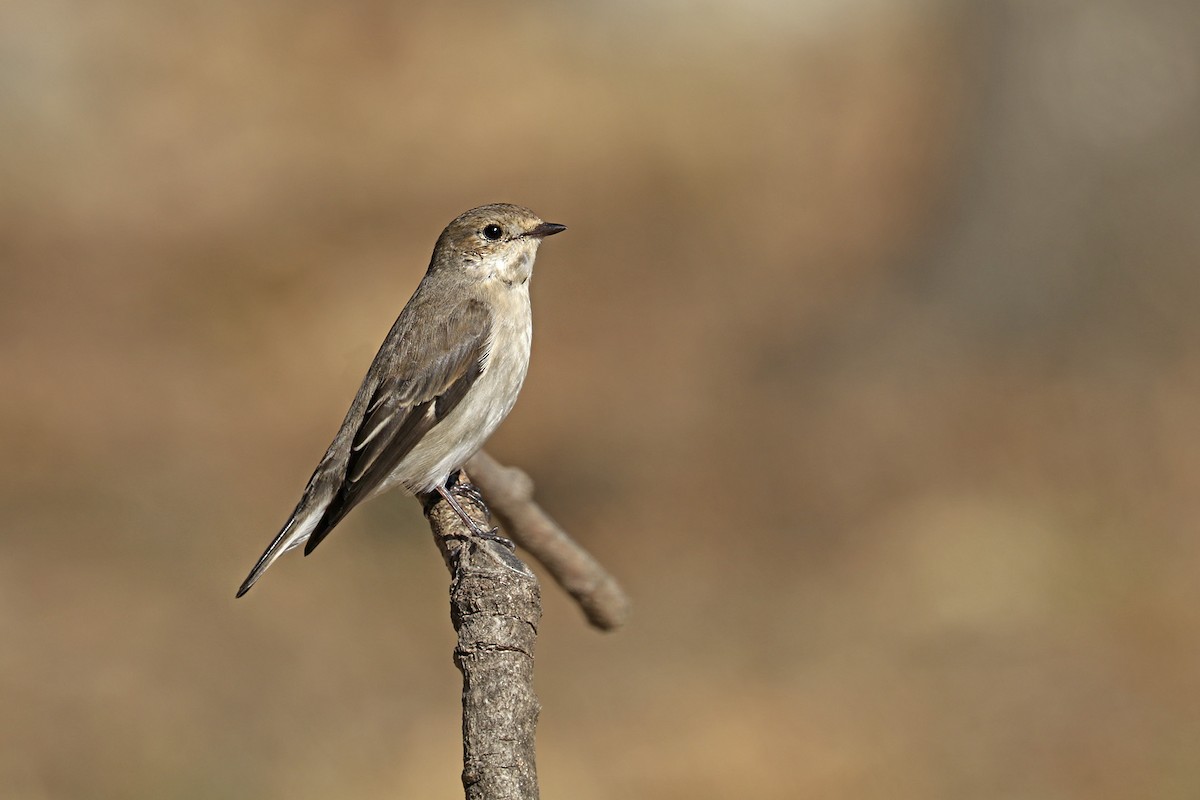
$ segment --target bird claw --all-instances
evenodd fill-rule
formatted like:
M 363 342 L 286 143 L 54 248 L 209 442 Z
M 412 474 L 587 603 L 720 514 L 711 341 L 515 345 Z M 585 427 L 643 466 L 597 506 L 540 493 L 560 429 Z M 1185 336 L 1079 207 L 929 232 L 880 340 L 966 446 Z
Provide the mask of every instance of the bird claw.
M 455 494 L 471 500 L 487 515 L 487 507 L 478 489 L 471 484 L 460 482 L 460 473 L 455 472 L 445 486 L 439 486 L 435 491 L 449 504 L 465 525 L 470 534 L 477 539 L 485 541 L 496 541 L 515 553 L 515 545 L 513 541 L 498 534 L 499 528 L 495 527 L 485 529 L 469 516 L 455 498 Z
M 472 483 L 458 482 L 451 486 L 451 491 L 458 496 L 468 499 L 480 506 L 487 507 L 480 491 Z
M 515 552 L 515 544 L 512 540 L 500 535 L 498 527 L 493 527 L 487 531 L 480 530 L 475 532 L 478 537 L 486 541 L 494 541 Z
M 471 501 L 482 509 L 486 509 L 487 507 L 481 492 L 474 484 L 462 481 L 456 476 L 455 482 L 450 486 L 450 490 L 453 494 Z M 513 541 L 499 534 L 499 527 L 493 527 L 486 530 L 476 525 L 471 521 L 470 527 L 473 533 L 479 538 L 486 541 L 496 541 L 511 550 L 515 551 L 515 545 Z

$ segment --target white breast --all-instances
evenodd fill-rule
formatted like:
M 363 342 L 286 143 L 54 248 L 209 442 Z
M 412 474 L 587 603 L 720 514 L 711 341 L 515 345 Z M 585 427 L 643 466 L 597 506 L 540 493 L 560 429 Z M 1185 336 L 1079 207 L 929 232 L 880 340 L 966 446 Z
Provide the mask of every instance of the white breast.
M 528 284 L 524 282 L 495 292 L 496 304 L 491 344 L 483 373 L 454 410 L 430 430 L 397 467 L 387 484 L 402 483 L 414 493 L 431 491 L 480 449 L 486 440 L 514 406 L 528 368 L 532 331 Z

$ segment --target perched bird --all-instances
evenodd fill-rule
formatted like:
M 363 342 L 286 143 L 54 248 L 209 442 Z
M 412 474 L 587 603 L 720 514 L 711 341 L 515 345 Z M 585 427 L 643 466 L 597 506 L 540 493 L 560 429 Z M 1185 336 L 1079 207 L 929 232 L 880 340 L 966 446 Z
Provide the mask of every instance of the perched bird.
M 439 236 L 427 271 L 375 356 L 340 428 L 314 472 L 289 520 L 264 552 L 236 594 L 241 598 L 280 555 L 304 543 L 308 555 L 354 506 L 398 485 L 415 494 L 438 491 L 476 534 L 489 535 L 477 527 L 446 488 L 447 479 L 471 457 L 512 409 L 528 368 L 532 328 L 528 286 L 536 253 L 543 238 L 566 230 L 564 225 L 545 222 L 528 209 L 512 204 L 492 204 L 473 209 L 454 219 Z

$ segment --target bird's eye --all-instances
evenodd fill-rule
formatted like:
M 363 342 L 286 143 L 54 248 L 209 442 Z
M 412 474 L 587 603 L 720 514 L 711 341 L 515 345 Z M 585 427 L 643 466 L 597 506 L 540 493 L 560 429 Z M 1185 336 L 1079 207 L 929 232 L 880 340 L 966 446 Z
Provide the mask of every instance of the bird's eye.
M 500 239 L 503 233 L 502 228 L 496 224 L 489 224 L 483 228 L 482 233 L 485 238 L 489 240 L 495 241 Z

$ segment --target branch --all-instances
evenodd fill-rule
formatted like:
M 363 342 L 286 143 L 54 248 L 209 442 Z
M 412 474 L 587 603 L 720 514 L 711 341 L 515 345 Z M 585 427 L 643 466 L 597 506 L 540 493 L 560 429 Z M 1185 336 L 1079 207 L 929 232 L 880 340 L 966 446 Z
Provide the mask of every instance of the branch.
M 451 616 L 458 638 L 453 659 L 463 675 L 463 730 L 464 764 L 462 779 L 467 800 L 536 800 L 538 796 L 534 736 L 540 707 L 532 688 L 534 646 L 541 612 L 539 584 L 534 574 L 503 543 L 475 538 L 457 514 L 435 492 L 422 497 L 426 517 L 451 575 Z M 463 508 L 485 529 L 490 527 L 488 510 L 470 488 L 457 483 L 454 488 Z
M 615 579 L 586 551 L 571 538 L 533 499 L 533 480 L 520 469 L 502 465 L 484 451 L 479 451 L 465 466 L 474 483 L 480 490 L 508 535 L 543 565 L 559 585 L 574 598 L 591 624 L 602 630 L 612 630 L 622 625 L 629 615 L 630 601 Z
M 458 638 L 454 658 L 463 676 L 463 731 L 464 767 L 462 778 L 467 800 L 535 800 L 538 796 L 534 741 L 539 705 L 532 689 L 533 655 L 541 609 L 539 584 L 533 572 L 502 543 L 476 538 L 451 507 L 435 492 L 421 497 L 437 545 L 451 574 L 451 616 Z M 571 538 L 533 500 L 533 482 L 525 472 L 500 464 L 481 451 L 466 466 L 482 493 L 475 492 L 460 474 L 452 488 L 464 508 L 483 529 L 490 527 L 485 495 L 508 534 L 542 563 L 559 584 L 576 600 L 593 626 L 608 631 L 620 626 L 628 616 L 630 602 L 614 578 Z

